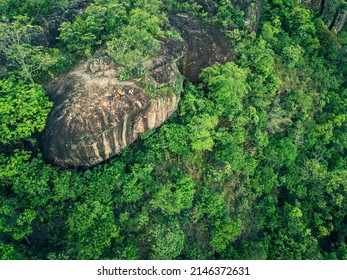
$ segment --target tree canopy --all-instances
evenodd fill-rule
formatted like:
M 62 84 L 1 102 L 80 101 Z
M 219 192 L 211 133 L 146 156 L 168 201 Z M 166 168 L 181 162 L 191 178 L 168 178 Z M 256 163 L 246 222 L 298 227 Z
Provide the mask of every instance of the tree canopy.
M 199 1 L 123 0 L 97 0 L 93 1 L 43 0 L 18 1 L 0 0 L 0 259 L 347 259 L 346 228 L 347 202 L 347 117 L 346 113 L 347 97 L 347 32 L 346 26 L 338 34 L 325 25 L 321 15 L 308 9 L 297 1 L 266 1 L 257 33 L 247 29 L 244 13 L 227 1 L 214 1 L 215 14 L 211 15 Z M 141 76 L 141 62 L 153 56 L 160 47 L 159 39 L 176 35 L 169 27 L 167 13 L 185 12 L 216 26 L 227 35 L 231 45 L 232 62 L 212 65 L 201 72 L 201 83 L 193 85 L 185 80 L 179 106 L 173 117 L 160 127 L 141 135 L 139 141 L 108 161 L 86 170 L 62 169 L 43 161 L 37 136 L 44 128 L 47 117 L 53 105 L 45 93 L 45 84 L 51 79 L 69 69 L 78 61 L 106 52 L 123 68 L 124 79 Z M 44 19 L 80 4 L 84 8 L 70 19 L 58 24 L 56 37 L 49 44 L 36 39 L 46 33 Z

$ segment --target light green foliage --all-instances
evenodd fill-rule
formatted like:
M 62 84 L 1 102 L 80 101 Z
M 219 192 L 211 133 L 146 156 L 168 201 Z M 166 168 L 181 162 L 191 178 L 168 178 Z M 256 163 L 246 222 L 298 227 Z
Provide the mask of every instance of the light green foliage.
M 69 229 L 68 238 L 68 253 L 78 259 L 97 259 L 101 257 L 104 250 L 111 245 L 111 241 L 119 235 L 119 230 L 115 224 L 113 212 L 111 208 L 97 201 L 90 201 L 92 202 L 76 203 L 73 211 L 67 219 L 67 224 Z
M 31 41 L 34 36 L 39 36 L 42 31 L 42 28 L 36 25 L 32 25 L 27 17 L 23 16 L 17 16 L 13 22 L 3 19 L 0 22 L 0 53 L 4 55 L 9 65 L 15 69 L 19 75 L 24 81 L 28 81 L 32 83 L 40 76 L 44 74 L 51 74 L 50 69 L 59 62 L 62 58 L 58 50 L 56 49 L 51 49 L 40 46 L 34 46 Z
M 215 248 L 217 252 L 223 252 L 226 248 L 228 243 L 235 240 L 237 236 L 239 236 L 241 232 L 241 229 L 237 222 L 229 220 L 224 221 L 218 220 L 217 220 L 215 224 L 215 228 L 212 234 L 211 245 Z
M 17 149 L 15 149 L 10 157 L 6 156 L 1 153 L 0 154 L 0 181 L 8 179 L 18 174 L 18 170 L 21 165 L 30 158 L 30 152 Z
M 159 191 L 155 194 L 150 202 L 155 208 L 158 208 L 167 213 L 172 215 L 178 213 L 185 209 L 189 209 L 192 205 L 193 198 L 195 191 L 194 187 L 194 183 L 191 178 L 187 176 L 183 176 L 178 178 L 173 184 L 167 184 L 160 186 Z
M 45 121 L 52 105 L 52 104 L 45 95 L 41 86 L 36 84 L 25 84 L 22 82 L 17 82 L 13 79 L 4 79 L 0 81 L 0 117 L 1 121 L 0 128 L 0 142 L 4 144 L 9 143 L 15 143 L 23 139 L 28 138 L 35 132 L 42 131 L 45 125 Z
M 143 75 L 142 71 L 145 71 L 143 63 L 148 59 L 154 55 L 155 51 L 160 50 L 160 42 L 156 39 L 163 36 L 160 26 L 164 23 L 163 19 L 146 11 L 139 8 L 134 8 L 129 15 L 129 25 L 123 27 L 120 32 L 120 36 L 115 36 L 112 40 L 107 43 L 107 52 L 117 63 L 124 67 L 126 72 L 129 73 L 135 70 L 135 76 L 140 77 Z
M 99 0 L 101 1 L 96 1 L 88 7 L 83 15 L 78 15 L 73 22 L 65 22 L 61 25 L 59 38 L 64 44 L 68 51 L 78 56 L 89 57 L 94 53 L 95 49 L 103 43 L 110 37 L 115 34 L 119 34 L 118 30 L 126 20 L 127 13 L 126 8 L 126 4 L 122 1 L 114 1 L 106 0 L 108 1 Z
M 96 18 L 90 17 L 89 16 L 87 20 L 83 20 L 80 16 L 75 19 L 73 24 L 69 22 L 65 22 L 61 25 L 60 32 L 60 38 L 65 44 L 68 50 L 69 51 L 77 55 L 91 57 L 92 53 L 96 46 L 100 45 L 102 42 L 97 34 L 100 34 L 103 28 L 99 22 L 95 21 Z
M 129 15 L 129 25 L 135 26 L 139 29 L 141 30 L 145 30 L 154 37 L 158 38 L 163 36 L 163 32 L 160 27 L 164 24 L 165 18 L 161 17 L 158 17 L 157 15 L 145 10 L 143 10 L 139 8 L 132 9 Z
M 204 70 L 201 75 L 201 77 L 209 87 L 210 95 L 215 101 L 217 105 L 217 112 L 224 115 L 228 116 L 230 120 L 234 117 L 232 116 L 242 110 L 242 100 L 243 96 L 247 94 L 249 90 L 246 80 L 247 76 L 247 72 L 243 69 L 240 68 L 232 62 L 229 62 L 224 65 L 216 64 L 213 66 Z
M 236 10 L 233 6 L 231 1 L 225 0 L 218 0 L 220 1 L 215 1 L 216 13 L 216 15 L 213 23 L 222 28 L 227 30 L 230 29 L 237 27 L 241 29 L 245 27 L 244 20 L 244 12 L 242 11 Z
M 152 252 L 149 259 L 165 260 L 170 259 L 176 259 L 182 251 L 184 242 L 184 233 L 177 221 L 173 221 L 168 223 L 168 224 L 164 226 L 160 224 L 155 225 L 151 232 L 151 236 L 153 239 Z
M 160 135 L 163 135 L 164 140 L 165 138 L 165 143 L 163 143 L 171 153 L 180 155 L 181 156 L 186 156 L 190 149 L 188 143 L 189 136 L 189 132 L 186 126 L 181 125 L 172 123 L 174 124 L 170 124 L 162 126 L 160 130 Z
M 215 116 L 211 116 L 207 114 L 197 117 L 193 118 L 191 122 L 188 125 L 189 130 L 191 137 L 191 145 L 193 150 L 198 151 L 208 151 L 212 150 L 214 143 L 214 129 L 218 122 L 218 118 Z
M 24 255 L 16 248 L 12 245 L 8 244 L 0 243 L 0 259 L 3 260 L 21 260 L 25 259 Z
M 41 17 L 47 14 L 52 13 L 55 9 L 67 7 L 69 0 L 28 0 L 24 1 L 20 0 L 0 0 L 0 15 L 10 17 L 20 15 L 27 15 L 31 17 Z
M 300 61 L 302 58 L 303 49 L 299 46 L 287 46 L 286 48 L 285 46 L 282 52 L 283 54 L 283 59 L 289 68 L 292 68 L 299 65 Z
M 150 33 L 145 30 L 141 30 L 135 26 L 128 26 L 122 29 L 120 37 L 115 38 L 107 43 L 108 50 L 108 54 L 119 64 L 125 68 L 127 72 L 134 71 L 136 67 L 141 67 L 141 63 L 142 63 L 154 54 L 154 51 L 159 49 L 160 45 L 159 41 L 154 38 Z M 140 68 L 137 70 L 141 71 Z

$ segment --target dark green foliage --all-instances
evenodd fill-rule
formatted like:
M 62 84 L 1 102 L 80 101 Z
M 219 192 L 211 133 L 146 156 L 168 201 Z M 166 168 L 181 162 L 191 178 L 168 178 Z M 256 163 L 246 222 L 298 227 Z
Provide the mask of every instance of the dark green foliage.
M 36 45 L 31 42 L 31 35 L 42 32 L 42 28 L 32 23 L 37 19 L 20 16 L 38 17 L 50 13 L 53 7 L 67 5 L 63 0 L 44 6 L 47 1 L 0 1 L 2 15 L 8 17 L 1 20 L 0 56 L 6 69 L 1 68 L 0 99 L 0 259 L 347 259 L 346 231 L 347 195 L 346 152 L 347 148 L 346 33 L 335 34 L 326 27 L 319 16 L 292 1 L 268 1 L 258 35 L 230 29 L 243 24 L 242 17 L 228 1 L 214 1 L 215 13 L 212 18 L 197 1 L 170 1 L 148 0 L 126 1 L 97 0 L 71 22 L 63 23 L 60 29 L 60 50 Z M 45 163 L 41 158 L 34 135 L 43 129 L 51 105 L 38 82 L 65 69 L 68 64 L 61 54 L 66 51 L 77 58 L 91 56 L 104 45 L 117 63 L 124 67 L 123 80 L 141 74 L 141 63 L 152 56 L 159 47 L 159 38 L 168 35 L 166 28 L 167 22 L 164 11 L 188 11 L 226 31 L 231 41 L 233 62 L 213 65 L 202 72 L 200 86 L 185 82 L 179 107 L 173 117 L 159 128 L 141 135 L 140 140 L 112 159 L 88 170 L 62 170 Z M 20 40 L 14 43 L 12 39 L 18 35 Z
M 54 10 L 66 8 L 69 2 L 73 2 L 68 0 L 28 0 L 24 1 L 20 0 L 0 0 L 0 16 L 6 16 L 10 17 L 20 15 L 26 15 L 34 18 L 39 17 L 39 18 L 51 13 L 55 11 Z

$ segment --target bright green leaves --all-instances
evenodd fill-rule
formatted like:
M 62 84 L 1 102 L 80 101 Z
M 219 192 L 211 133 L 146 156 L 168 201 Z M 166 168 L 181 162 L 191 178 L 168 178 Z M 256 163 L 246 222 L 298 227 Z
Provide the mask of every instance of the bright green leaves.
M 14 181 L 12 189 L 16 195 L 18 199 L 28 207 L 30 206 L 33 209 L 46 206 L 50 198 L 51 189 L 49 183 L 50 179 L 52 176 L 52 170 L 50 166 L 45 164 L 41 159 L 35 158 L 31 162 L 27 164 L 23 164 L 20 169 L 20 174 Z
M 103 44 L 107 43 L 107 53 L 119 64 L 125 68 L 125 72 L 129 74 L 133 70 L 148 58 L 152 56 L 154 52 L 160 48 L 158 38 L 162 37 L 164 33 L 161 29 L 166 20 L 165 16 L 159 12 L 161 1 L 137 1 L 132 5 L 123 1 L 96 1 L 88 7 L 83 15 L 77 16 L 73 22 L 65 22 L 61 25 L 59 38 L 62 40 L 68 51 L 82 57 L 91 57 L 97 48 Z
M 95 20 L 95 17 L 90 17 L 85 20 L 82 19 L 81 16 L 78 16 L 73 23 L 65 22 L 61 25 L 60 30 L 60 38 L 65 44 L 68 51 L 82 57 L 84 56 L 89 57 L 91 56 L 96 46 L 101 44 L 100 38 L 98 38 L 98 34 L 100 34 L 103 29 L 103 27 L 100 23 Z
M 188 126 L 190 131 L 191 143 L 192 149 L 196 151 L 211 151 L 213 147 L 214 143 L 214 129 L 218 123 L 218 119 L 216 116 L 212 116 L 205 114 L 198 116 L 194 117 Z
M 206 69 L 202 72 L 201 76 L 203 80 L 209 87 L 210 95 L 215 101 L 217 108 L 219 114 L 227 115 L 232 120 L 233 115 L 239 112 L 242 108 L 242 98 L 249 92 L 249 87 L 246 81 L 247 76 L 247 72 L 243 69 L 239 68 L 235 63 L 229 62 L 224 65 L 216 64 Z
M 172 221 L 165 225 L 161 224 L 157 224 L 153 227 L 151 231 L 152 247 L 152 251 L 150 255 L 150 259 L 165 260 L 171 260 L 177 258 L 183 249 L 185 236 L 183 231 L 177 221 Z
M 12 177 L 17 174 L 18 174 L 19 167 L 26 161 L 30 158 L 30 152 L 17 149 L 15 149 L 10 157 L 4 156 L 4 155 L 0 153 L 0 183 L 2 181 L 1 180 L 8 179 Z
M 125 5 L 119 1 L 97 1 L 88 7 L 83 15 L 77 16 L 73 22 L 65 22 L 61 25 L 59 38 L 64 44 L 68 51 L 82 57 L 91 57 L 97 47 L 104 43 L 106 39 L 114 33 L 118 34 L 119 27 L 123 24 L 126 19 L 127 14 Z
M 148 31 L 142 30 L 135 26 L 125 26 L 121 31 L 120 37 L 114 37 L 111 41 L 107 43 L 108 53 L 117 63 L 124 67 L 127 72 L 133 71 L 137 66 L 141 67 L 141 63 L 142 63 L 153 55 L 155 50 L 157 50 L 161 47 L 159 41 L 154 38 Z
M 133 203 L 138 201 L 142 199 L 145 191 L 154 183 L 152 176 L 153 166 L 149 164 L 144 166 L 142 166 L 135 164 L 133 167 L 132 172 L 127 176 L 123 176 L 124 182 L 121 187 L 122 197 L 121 195 L 120 201 L 127 203 Z
M 166 18 L 161 15 L 159 15 L 153 14 L 153 11 L 148 10 L 144 10 L 140 8 L 136 8 L 130 11 L 129 25 L 134 26 L 141 30 L 145 30 L 149 33 L 154 37 L 159 38 L 163 36 L 164 34 L 160 27 L 165 23 L 166 19 Z
M 136 8 L 130 11 L 129 25 L 123 27 L 120 31 L 120 36 L 114 36 L 112 40 L 107 43 L 107 52 L 117 63 L 124 67 L 125 71 L 128 73 L 135 71 L 135 77 L 141 77 L 144 71 L 142 63 L 154 55 L 155 51 L 160 50 L 160 43 L 157 39 L 163 36 L 163 33 L 160 28 L 164 21 L 158 17 L 138 8 Z
M 173 123 L 170 124 L 164 125 L 163 125 L 160 130 L 160 137 L 161 135 L 163 139 L 163 143 L 165 149 L 166 147 L 171 153 L 176 154 L 182 156 L 184 156 L 188 154 L 190 150 L 190 148 L 188 144 L 189 134 L 189 130 L 186 126 Z
M 40 132 L 44 129 L 47 117 L 52 105 L 47 96 L 45 96 L 42 86 L 35 84 L 27 84 L 21 81 L 17 81 L 13 78 L 0 80 L 0 170 L 0 180 L 5 179 L 4 182 L 17 174 L 22 164 L 30 158 L 30 152 L 18 147 L 23 140 L 35 142 L 32 136 L 35 133 Z
M 215 248 L 217 252 L 224 252 L 227 246 L 230 241 L 234 241 L 241 233 L 240 221 L 238 222 L 232 220 L 220 221 L 222 220 L 217 220 L 214 226 L 216 226 L 215 227 L 212 234 L 211 245 Z
M 35 132 L 39 132 L 44 129 L 46 118 L 52 106 L 52 104 L 45 95 L 42 87 L 36 84 L 25 84 L 22 82 L 16 82 L 11 79 L 0 80 L 0 117 L 1 121 L 0 128 L 0 143 L 4 144 L 11 143 L 16 143 L 22 139 L 27 139 Z
M 23 254 L 16 247 L 11 244 L 7 244 L 0 242 L 0 259 L 3 260 L 24 260 L 25 258 Z
M 176 182 L 168 183 L 160 186 L 159 190 L 154 194 L 153 198 L 150 202 L 155 208 L 159 208 L 165 213 L 167 213 L 171 215 L 180 213 L 183 209 L 189 209 L 192 205 L 195 189 L 194 181 L 190 177 L 186 176 L 183 176 L 178 178 Z
M 186 84 L 177 112 L 166 124 L 141 136 L 140 140 L 113 159 L 88 170 L 61 170 L 44 163 L 40 157 L 34 158 L 23 147 L 35 144 L 32 135 L 42 130 L 51 105 L 40 86 L 34 83 L 61 65 L 54 60 L 62 54 L 30 43 L 43 31 L 26 19 L 20 17 L 1 21 L 0 55 L 7 60 L 0 85 L 0 254 L 3 259 L 45 258 L 56 259 L 198 259 L 268 258 L 277 259 L 347 258 L 346 208 L 347 184 L 345 151 L 347 147 L 345 71 L 343 45 L 343 37 L 332 33 L 318 20 L 313 20 L 313 13 L 294 5 L 294 1 L 274 1 L 265 7 L 277 9 L 265 11 L 263 27 L 258 35 L 245 33 L 236 29 L 228 34 L 233 43 L 233 62 L 213 65 L 203 71 L 201 85 Z M 163 8 L 183 10 L 202 15 L 200 6 L 180 1 L 140 0 L 96 0 L 72 22 L 61 25 L 60 41 L 65 49 L 79 57 L 91 57 L 104 43 L 108 52 L 123 69 L 122 80 L 140 77 L 148 60 L 160 47 L 159 39 L 166 35 L 167 21 Z M 242 15 L 235 12 L 229 0 L 212 3 L 217 7 L 217 16 L 210 20 L 225 29 L 244 24 Z M 14 14 L 26 5 L 13 0 Z M 46 0 L 26 1 L 37 4 L 40 12 Z M 5 77 L 5 71 L 18 79 Z M 324 49 L 317 44 L 317 36 Z
M 302 59 L 304 51 L 299 45 L 295 46 L 291 45 L 283 48 L 282 52 L 283 56 L 283 60 L 289 68 L 293 68 L 299 65 L 303 58 Z
M 24 16 L 17 16 L 13 22 L 3 19 L 0 22 L 0 52 L 4 55 L 11 70 L 17 70 L 16 74 L 20 76 L 24 81 L 32 83 L 45 75 L 53 75 L 51 70 L 58 65 L 63 63 L 64 59 L 59 50 L 47 48 L 46 47 L 33 45 L 32 41 L 34 41 L 35 37 L 42 36 L 43 29 L 39 26 L 31 24 L 28 18 Z
M 50 13 L 59 6 L 60 7 L 65 7 L 67 3 L 67 0 L 28 0 L 24 1 L 20 0 L 0 0 L 0 15 L 9 17 L 19 15 L 23 15 L 25 14 L 31 16 L 31 17 L 42 16 Z
M 301 45 L 306 47 L 309 51 L 313 51 L 319 48 L 319 42 L 316 36 L 316 30 L 314 22 L 312 19 L 312 12 L 309 10 L 298 6 L 293 9 L 286 15 L 289 32 Z
M 77 259 L 99 259 L 102 255 L 104 250 L 111 246 L 111 241 L 119 235 L 119 230 L 114 221 L 114 214 L 111 208 L 97 201 L 89 201 L 91 202 L 77 203 L 76 204 L 74 209 L 67 219 L 67 225 L 69 229 L 68 238 L 69 247 L 68 252 Z

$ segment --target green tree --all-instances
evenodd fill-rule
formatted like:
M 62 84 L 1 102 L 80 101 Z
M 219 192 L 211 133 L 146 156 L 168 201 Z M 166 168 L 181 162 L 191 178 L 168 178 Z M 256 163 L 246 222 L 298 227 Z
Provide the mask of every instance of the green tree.
M 169 222 L 165 225 L 161 224 L 157 224 L 151 229 L 152 251 L 151 249 L 150 259 L 167 260 L 172 259 L 176 259 L 180 254 L 183 248 L 184 244 L 184 233 L 177 221 L 174 220 Z
M 40 46 L 34 46 L 31 42 L 34 35 L 36 36 L 42 32 L 42 28 L 36 25 L 32 25 L 27 17 L 23 16 L 17 16 L 14 21 L 10 22 L 4 18 L 0 22 L 0 51 L 6 59 L 9 66 L 13 67 L 24 81 L 27 81 L 32 83 L 44 74 L 51 74 L 50 69 L 62 60 L 62 57 L 57 49 L 51 49 Z
M 115 222 L 114 214 L 111 208 L 98 201 L 89 201 L 91 202 L 76 203 L 73 210 L 67 219 L 68 233 L 68 254 L 74 259 L 99 259 L 106 248 L 110 247 L 111 241 L 119 235 L 119 229 Z
M 4 144 L 17 143 L 23 139 L 29 139 L 34 132 L 39 132 L 44 130 L 46 118 L 52 106 L 52 104 L 45 95 L 43 88 L 37 84 L 28 84 L 18 81 L 13 78 L 0 80 L 0 117 L 1 121 L 0 132 L 0 143 Z

